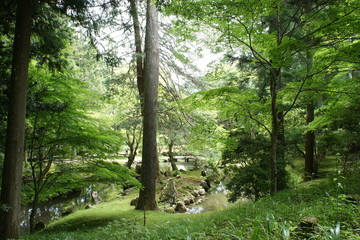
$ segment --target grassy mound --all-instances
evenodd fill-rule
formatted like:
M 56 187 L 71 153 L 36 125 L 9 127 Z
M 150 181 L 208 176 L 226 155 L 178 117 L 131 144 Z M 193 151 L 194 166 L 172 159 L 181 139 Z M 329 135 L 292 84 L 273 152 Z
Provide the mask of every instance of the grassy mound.
M 123 199 L 99 204 L 95 209 L 82 210 L 56 221 L 43 231 L 31 236 L 24 236 L 23 239 L 65 239 L 69 240 L 86 239 L 98 240 L 113 239 L 230 239 L 336 239 L 360 239 L 360 224 L 359 201 L 355 199 L 360 193 L 360 175 L 347 178 L 340 178 L 334 177 L 330 180 L 322 179 L 301 184 L 296 188 L 283 191 L 272 197 L 266 197 L 256 202 L 240 203 L 224 210 L 207 212 L 199 214 L 174 214 L 162 212 L 146 212 L 146 226 L 144 226 L 144 212 L 133 210 L 129 203 L 133 196 L 129 196 Z M 306 217 L 316 219 L 314 226 L 307 227 L 302 226 L 301 221 Z

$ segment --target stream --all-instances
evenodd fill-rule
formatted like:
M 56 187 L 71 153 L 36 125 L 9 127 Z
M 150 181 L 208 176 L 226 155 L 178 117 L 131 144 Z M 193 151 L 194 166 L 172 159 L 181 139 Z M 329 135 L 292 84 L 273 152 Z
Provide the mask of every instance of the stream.
M 91 193 L 96 190 L 104 200 L 108 199 L 108 194 L 115 191 L 122 192 L 122 188 L 113 184 L 114 185 L 104 184 L 94 184 L 78 192 L 73 193 L 66 195 L 68 196 L 57 197 L 47 202 L 39 204 L 35 218 L 35 223 L 42 222 L 47 225 L 53 220 L 57 219 L 61 217 L 63 212 L 70 208 L 78 208 L 83 207 L 91 203 Z M 28 234 L 30 230 L 29 229 L 29 219 L 32 208 L 29 206 L 22 206 L 21 221 L 20 226 L 21 234 Z M 189 162 L 179 161 L 176 163 L 179 170 L 182 169 L 188 171 L 194 168 L 194 162 Z M 195 207 L 191 209 L 192 213 L 206 211 L 205 209 L 206 204 L 199 206 L 196 211 Z M 160 162 L 161 169 L 171 169 L 171 166 L 169 162 Z M 204 203 L 211 201 L 207 199 Z
M 92 199 L 91 195 L 93 191 L 97 191 L 104 200 L 108 199 L 109 193 L 116 191 L 121 192 L 122 188 L 114 184 L 103 184 L 94 184 L 78 192 L 71 193 L 66 196 L 57 197 L 47 202 L 41 203 L 39 204 L 35 218 L 35 223 L 42 222 L 47 225 L 53 220 L 60 218 L 65 211 L 70 208 L 79 208 L 91 203 Z M 20 227 L 21 234 L 28 234 L 30 230 L 29 227 L 29 222 L 30 214 L 32 210 L 31 206 L 27 205 L 28 206 L 22 206 L 21 220 Z
M 208 211 L 211 211 L 223 209 L 229 206 L 232 203 L 229 203 L 227 198 L 226 195 L 228 192 L 225 186 L 221 181 L 220 184 L 217 185 L 211 188 L 208 194 L 201 204 L 196 205 L 188 209 L 190 210 L 187 213 L 193 214 L 200 213 Z

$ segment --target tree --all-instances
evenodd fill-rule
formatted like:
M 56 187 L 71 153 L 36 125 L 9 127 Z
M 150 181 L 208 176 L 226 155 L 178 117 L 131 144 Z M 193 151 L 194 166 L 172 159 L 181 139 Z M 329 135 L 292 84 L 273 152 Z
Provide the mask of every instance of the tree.
M 139 199 L 136 209 L 152 210 L 157 210 L 156 193 L 156 183 L 158 168 L 157 143 L 156 135 L 157 125 L 157 103 L 158 89 L 159 67 L 159 45 L 158 22 L 158 15 L 156 7 L 151 0 L 147 0 L 146 23 L 145 51 L 144 70 L 143 74 L 144 82 L 144 105 L 143 128 L 143 146 L 142 153 L 141 182 L 143 187 L 140 191 Z
M 97 119 L 90 115 L 90 111 L 94 111 L 98 106 L 101 98 L 95 93 L 87 88 L 87 84 L 77 79 L 70 77 L 71 72 L 66 72 L 51 71 L 45 67 L 41 67 L 33 63 L 30 74 L 32 80 L 30 86 L 28 96 L 28 103 L 26 149 L 29 167 L 24 174 L 28 174 L 32 180 L 32 198 L 31 200 L 32 210 L 30 214 L 30 227 L 31 233 L 34 229 L 36 224 L 34 220 L 41 197 L 54 184 L 58 181 L 59 175 L 65 175 L 57 170 L 57 174 L 53 174 L 52 169 L 60 161 L 66 159 L 77 159 L 76 152 L 84 159 L 91 158 L 91 156 L 97 156 L 97 158 L 118 153 L 121 143 L 122 138 L 113 130 L 104 124 L 97 123 Z M 68 186 L 63 186 L 63 189 L 68 189 Z M 59 193 L 63 190 L 59 189 Z
M 33 2 L 26 0 L 17 0 L 17 7 L 16 27 L 14 40 L 13 53 L 12 72 L 9 93 L 9 101 L 8 122 L 6 142 L 4 165 L 3 169 L 0 207 L 0 235 L 2 239 L 11 238 L 18 238 L 20 233 L 19 225 L 20 219 L 20 207 L 21 199 L 20 195 L 21 189 L 22 165 L 24 158 L 24 143 L 25 125 L 26 97 L 28 73 L 28 69 L 30 50 L 30 41 L 33 7 Z
M 278 185 L 278 179 L 285 168 L 285 163 L 281 163 L 283 153 L 282 146 L 284 142 L 282 136 L 285 118 L 297 101 L 304 85 L 308 80 L 317 75 L 324 72 L 336 62 L 326 61 L 326 65 L 317 63 L 311 64 L 305 54 L 310 51 L 313 55 L 319 48 L 334 46 L 357 34 L 352 21 L 356 21 L 358 6 L 353 0 L 348 3 L 341 3 L 334 1 L 330 1 L 310 3 L 302 1 L 298 2 L 274 1 L 256 1 L 252 2 L 246 1 L 210 1 L 204 0 L 195 2 L 185 1 L 167 1 L 165 6 L 170 7 L 166 10 L 183 16 L 189 21 L 194 21 L 198 26 L 200 22 L 213 28 L 218 35 L 218 41 L 227 43 L 231 55 L 241 54 L 245 47 L 251 54 L 254 59 L 266 73 L 267 87 L 269 94 L 268 100 L 272 125 L 269 129 L 271 146 L 269 150 L 270 182 L 272 194 L 281 189 Z M 297 72 L 299 85 L 292 95 L 292 99 L 287 102 L 280 102 L 279 93 L 285 89 L 287 84 L 293 80 L 287 72 Z M 339 27 L 345 23 L 349 23 L 346 30 Z M 338 34 L 343 37 L 333 36 L 334 28 Z M 301 62 L 301 67 L 295 64 L 295 60 Z

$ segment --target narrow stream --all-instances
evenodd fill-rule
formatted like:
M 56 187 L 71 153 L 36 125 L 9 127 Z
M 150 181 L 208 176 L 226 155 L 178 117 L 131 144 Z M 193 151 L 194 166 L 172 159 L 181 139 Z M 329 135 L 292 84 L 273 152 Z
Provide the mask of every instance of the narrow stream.
M 52 220 L 60 218 L 65 210 L 72 207 L 76 209 L 83 207 L 91 203 L 91 195 L 93 191 L 97 191 L 104 200 L 108 199 L 108 194 L 115 191 L 122 192 L 121 187 L 114 184 L 113 185 L 105 184 L 94 184 L 84 189 L 79 192 L 73 193 L 63 197 L 58 197 L 51 200 L 47 202 L 39 204 L 35 218 L 35 223 L 42 222 L 47 226 Z M 20 227 L 21 229 L 21 233 L 25 234 L 29 233 L 29 219 L 32 208 L 29 206 L 22 206 L 21 223 Z M 182 169 L 188 171 L 194 168 L 194 162 L 187 162 L 179 161 L 176 163 L 179 170 Z M 161 162 L 160 164 L 162 169 L 171 169 L 171 166 L 169 162 Z
M 223 209 L 229 206 L 230 204 L 226 196 L 228 192 L 225 186 L 221 181 L 220 184 L 217 185 L 211 188 L 210 191 L 207 196 L 201 204 L 195 206 L 190 208 L 188 212 L 192 214 L 201 213 L 206 211 L 210 211 Z
M 108 199 L 108 193 L 115 191 L 121 191 L 120 187 L 114 184 L 94 184 L 78 192 L 73 193 L 66 196 L 61 197 L 57 197 L 47 202 L 39 204 L 35 218 L 35 223 L 42 222 L 47 226 L 52 220 L 60 218 L 65 211 L 70 208 L 78 209 L 92 202 L 92 198 L 91 195 L 93 191 L 97 191 L 102 198 L 104 200 Z M 20 224 L 21 234 L 26 234 L 30 232 L 29 225 L 29 219 L 32 208 L 29 206 L 22 206 L 21 222 Z

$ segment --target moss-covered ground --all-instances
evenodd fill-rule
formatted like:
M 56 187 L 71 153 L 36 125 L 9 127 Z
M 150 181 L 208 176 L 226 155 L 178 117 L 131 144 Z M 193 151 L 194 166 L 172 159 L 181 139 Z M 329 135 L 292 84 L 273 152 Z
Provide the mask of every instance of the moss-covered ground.
M 145 239 L 220 239 L 299 239 L 349 239 L 353 240 L 360 239 L 360 223 L 359 200 L 353 200 L 360 195 L 360 175 L 355 174 L 347 177 L 341 177 L 329 171 L 326 177 L 309 182 L 301 183 L 292 188 L 278 193 L 274 196 L 265 197 L 256 202 L 237 203 L 226 209 L 195 214 L 177 214 L 160 211 L 150 211 L 146 212 L 134 210 L 130 203 L 131 199 L 136 196 L 136 192 L 121 198 L 99 204 L 94 209 L 81 210 L 55 221 L 42 231 L 32 235 L 23 236 L 22 239 L 64 239 L 68 240 L 87 239 L 95 240 L 118 239 L 134 240 Z M 307 229 L 299 225 L 304 217 L 317 218 L 316 227 Z M 196 179 L 197 173 L 190 173 L 188 177 Z

